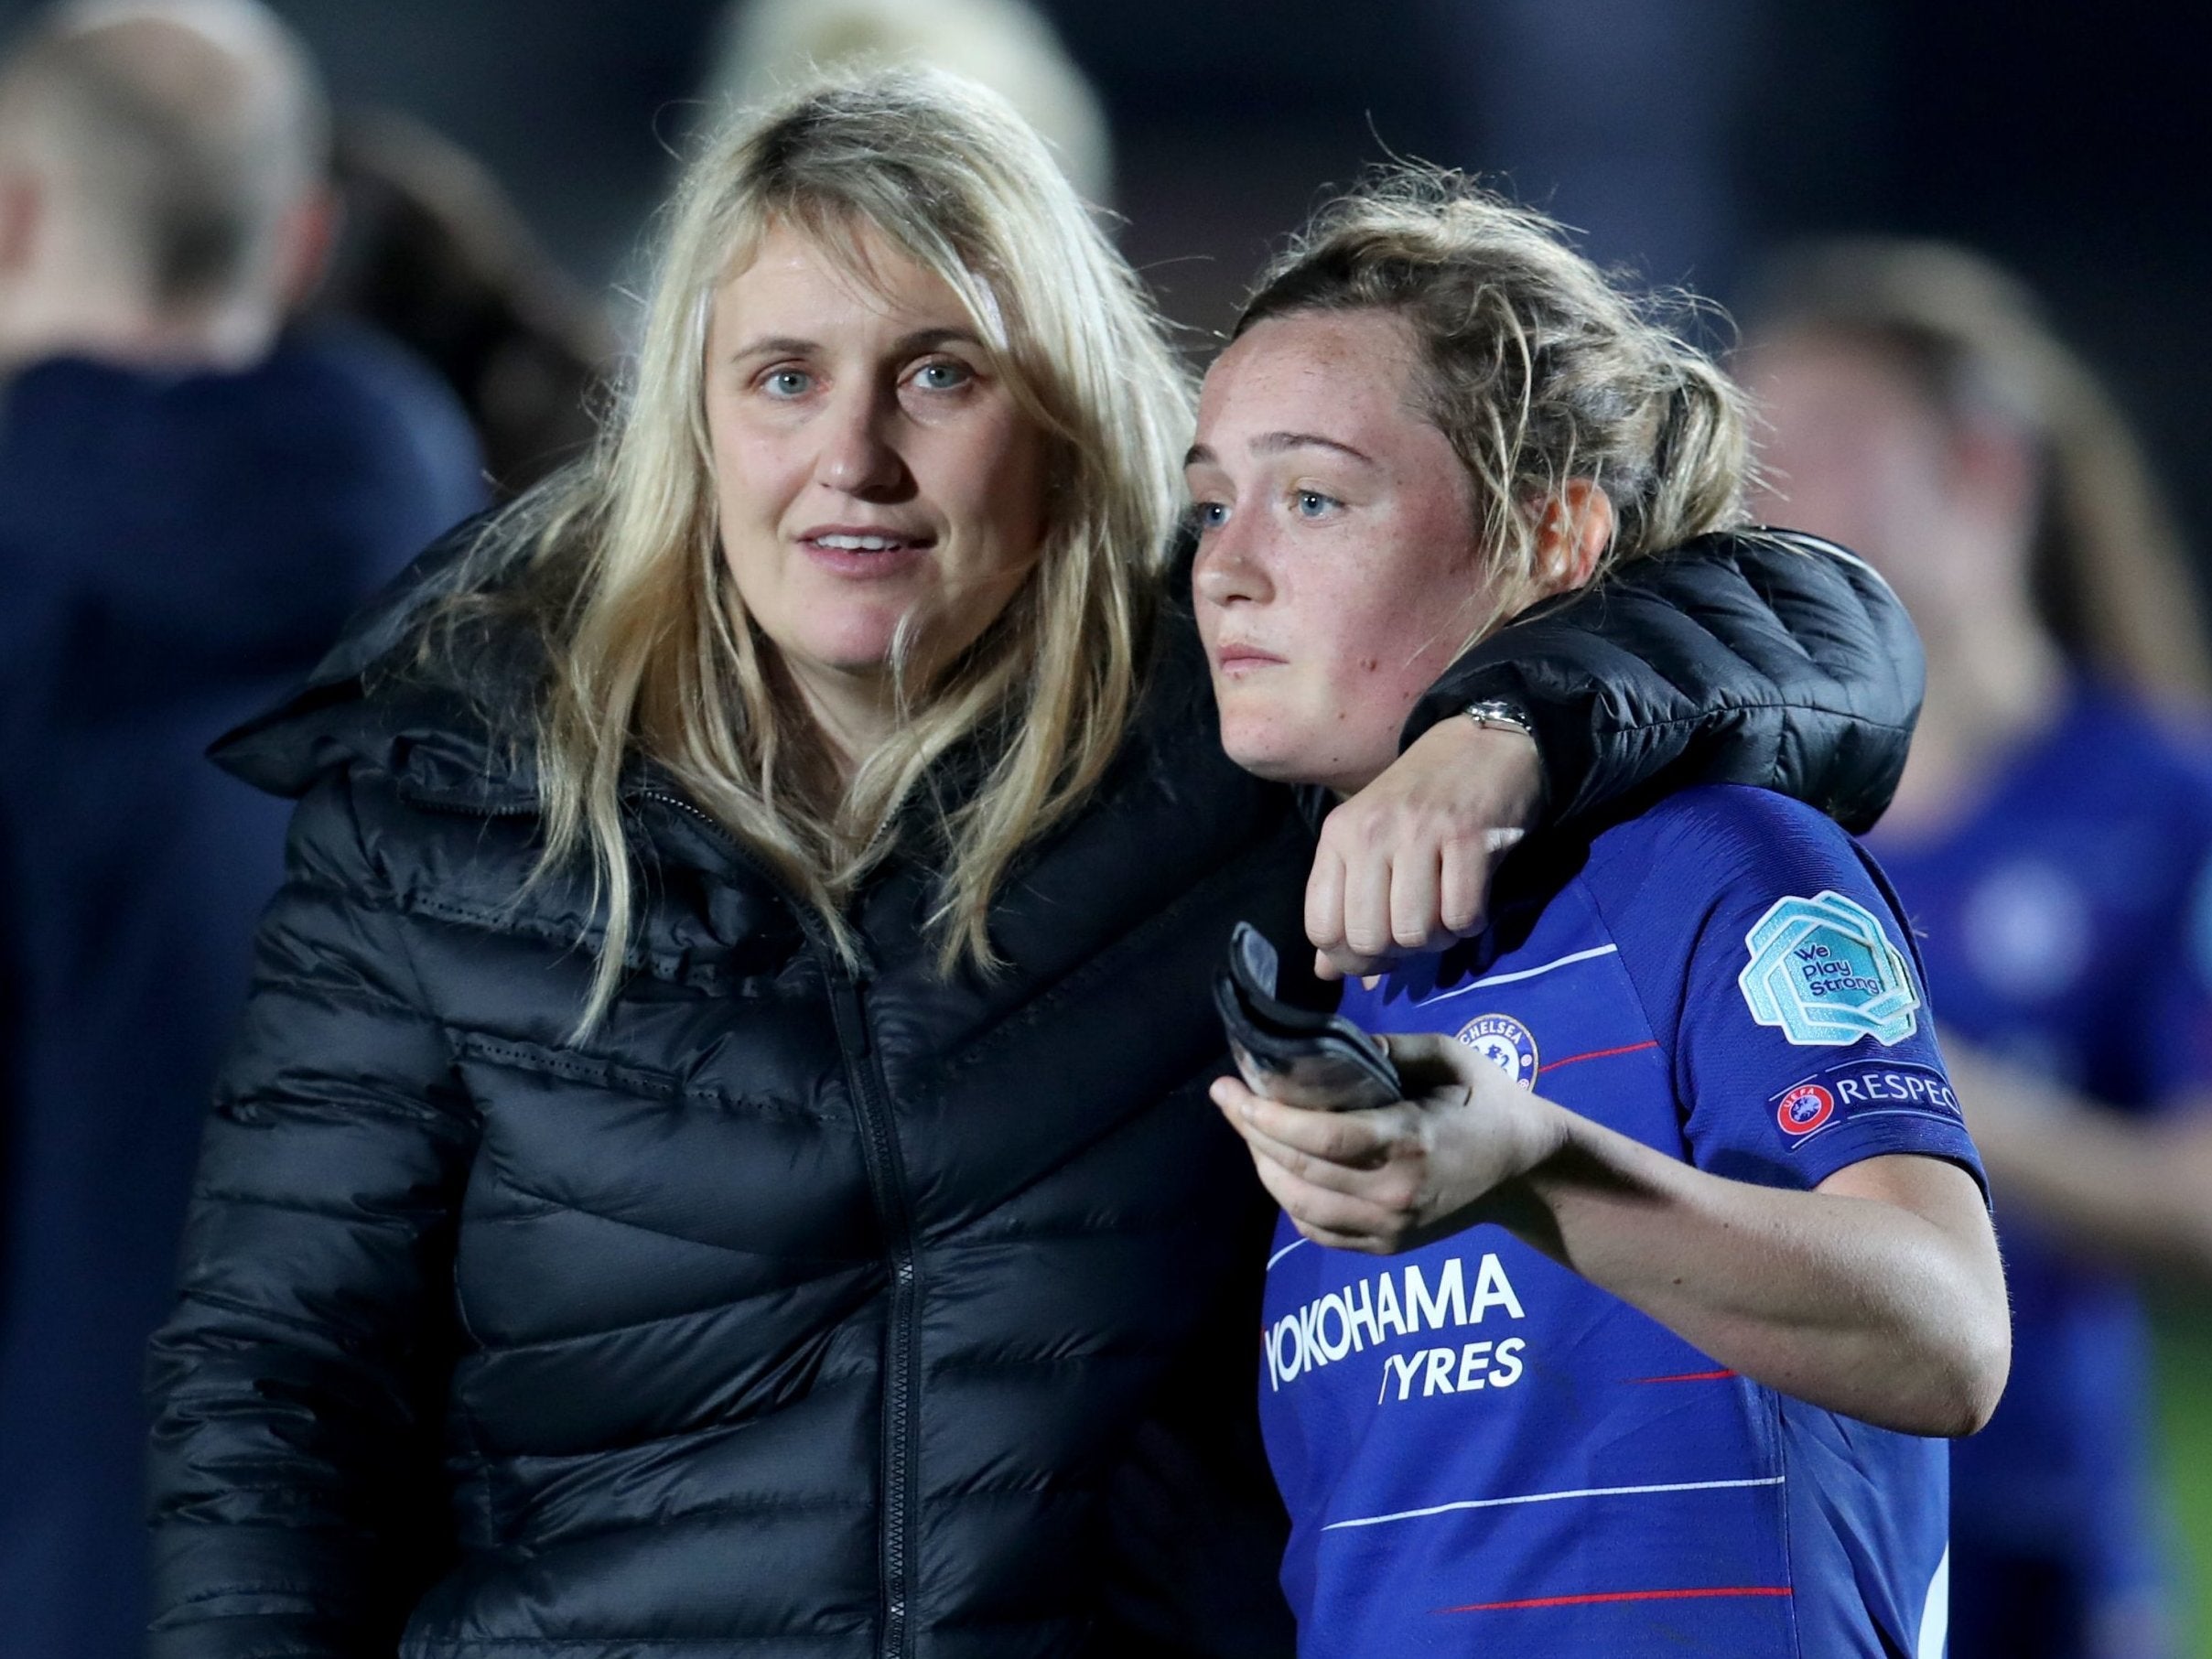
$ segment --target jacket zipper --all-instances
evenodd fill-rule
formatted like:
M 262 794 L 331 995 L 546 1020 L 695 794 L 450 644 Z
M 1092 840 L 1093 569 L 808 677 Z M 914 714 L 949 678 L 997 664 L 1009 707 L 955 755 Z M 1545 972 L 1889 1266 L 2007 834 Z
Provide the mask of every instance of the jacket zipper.
M 864 1153 L 871 1190 L 891 1263 L 890 1303 L 886 1343 L 881 1443 L 882 1659 L 907 1659 L 912 1652 L 908 1578 L 913 1523 L 914 1411 L 919 1386 L 920 1273 L 903 1161 L 890 1121 L 889 1089 L 877 1047 L 871 1040 L 863 997 L 864 977 L 849 971 L 813 906 L 803 900 L 708 813 L 677 795 L 649 790 L 642 797 L 666 804 L 700 822 L 786 901 L 797 919 L 831 987 L 833 1020 L 863 1133 Z

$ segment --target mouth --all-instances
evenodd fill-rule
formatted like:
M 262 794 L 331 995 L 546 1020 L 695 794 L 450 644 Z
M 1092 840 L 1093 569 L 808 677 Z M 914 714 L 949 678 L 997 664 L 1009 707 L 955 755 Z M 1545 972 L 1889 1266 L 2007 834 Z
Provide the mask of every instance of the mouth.
M 1224 642 L 1217 645 L 1214 655 L 1217 671 L 1224 675 L 1237 676 L 1268 667 L 1285 665 L 1287 660 L 1247 644 Z
M 925 533 L 862 526 L 825 525 L 809 528 L 796 538 L 799 546 L 811 561 L 838 575 L 863 578 L 887 576 L 913 566 L 934 546 L 935 537 Z

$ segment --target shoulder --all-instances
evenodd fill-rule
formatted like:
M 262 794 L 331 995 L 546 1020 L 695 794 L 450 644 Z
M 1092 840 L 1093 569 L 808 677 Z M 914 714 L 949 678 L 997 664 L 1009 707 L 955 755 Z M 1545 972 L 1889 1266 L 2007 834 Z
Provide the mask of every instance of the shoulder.
M 2075 687 L 2062 716 L 2030 747 L 1992 810 L 2020 814 L 2038 831 L 2047 855 L 2061 860 L 2087 856 L 2101 866 L 2096 883 L 2122 897 L 2123 909 L 2181 900 L 2212 864 L 2212 733 L 2200 710 L 2154 702 L 2109 685 L 2086 682 Z
M 344 418 L 382 426 L 405 422 L 421 422 L 458 439 L 468 432 L 467 417 L 456 393 L 426 364 L 399 344 L 361 327 L 322 321 L 289 333 L 267 363 L 271 382 L 310 391 L 330 401 L 330 412 Z
M 1799 947 L 1862 970 L 1852 977 L 1887 995 L 1912 993 L 1914 946 L 1880 869 L 1848 834 L 1816 810 L 1771 792 L 1739 786 L 1701 786 L 1678 792 L 1596 837 L 1580 879 L 1653 1016 L 1667 1025 L 1689 1013 L 1694 1000 Z
M 81 501 L 81 494 L 103 481 L 103 461 L 123 433 L 136 434 L 145 415 L 158 406 L 159 381 L 81 358 L 60 357 L 32 363 L 0 382 L 0 504 L 11 533 L 19 535 L 27 519 L 34 527 Z
M 469 415 L 455 392 L 426 364 L 398 344 L 363 329 L 325 322 L 288 337 L 264 368 L 262 401 L 275 417 L 298 422 L 303 431 L 322 433 L 330 449 L 358 469 L 382 475 L 415 509 L 424 526 L 413 534 L 414 546 L 486 503 L 482 453 Z
M 1842 827 L 1810 805 L 1775 792 L 1742 785 L 1701 785 L 1670 793 L 1632 818 L 1605 829 L 1592 840 L 1584 877 L 1612 910 L 1633 906 L 1684 918 L 1733 896 L 1767 889 L 1795 889 L 1813 881 L 1843 881 L 1859 888 L 1871 884 L 1869 860 Z

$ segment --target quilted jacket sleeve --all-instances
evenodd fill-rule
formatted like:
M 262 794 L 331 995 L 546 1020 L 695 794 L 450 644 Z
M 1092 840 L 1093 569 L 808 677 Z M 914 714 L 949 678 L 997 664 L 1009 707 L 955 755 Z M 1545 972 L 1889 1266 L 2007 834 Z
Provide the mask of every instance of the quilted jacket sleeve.
M 155 1422 L 151 1470 L 155 1659 L 388 1654 L 443 1546 L 435 1440 L 450 1350 L 452 1235 L 473 1134 L 443 1037 L 412 972 L 393 894 L 374 866 L 362 820 L 383 794 L 365 806 L 343 772 L 326 777 L 303 799 L 293 824 L 285 883 L 258 935 L 251 1000 L 206 1132 L 183 1251 L 178 1304 L 153 1341 L 148 1376 Z
M 1416 708 L 1404 734 L 1406 742 L 1474 701 L 1500 697 L 1525 708 L 1536 728 L 1546 777 L 1548 821 L 1570 822 L 1650 783 L 1730 782 L 1763 785 L 1815 805 L 1851 830 L 1869 827 L 1887 805 L 1900 774 L 1922 695 L 1924 666 L 1917 636 L 1895 597 L 1866 564 L 1830 544 L 1786 531 L 1715 534 L 1624 567 L 1595 589 L 1538 607 L 1462 657 Z

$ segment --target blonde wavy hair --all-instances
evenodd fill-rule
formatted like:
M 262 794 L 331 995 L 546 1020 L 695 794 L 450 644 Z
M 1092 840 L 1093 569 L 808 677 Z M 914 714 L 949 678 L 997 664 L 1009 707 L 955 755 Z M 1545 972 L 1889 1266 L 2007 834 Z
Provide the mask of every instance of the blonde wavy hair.
M 1676 327 L 1664 302 L 1631 296 L 1575 249 L 1559 222 L 1486 190 L 1462 174 L 1420 164 L 1397 164 L 1373 171 L 1352 191 L 1326 204 L 1259 277 L 1234 330 L 1237 337 L 1268 318 L 1305 311 L 1384 310 L 1402 320 L 1416 345 L 1424 412 L 1451 444 L 1471 482 L 1481 548 L 1499 600 L 1470 639 L 1487 633 L 1540 591 L 1536 568 L 1542 513 L 1569 479 L 1587 479 L 1603 491 L 1613 510 L 1616 528 L 1599 566 L 1665 550 L 1704 533 L 1745 523 L 1744 492 L 1750 475 L 1747 403 L 1739 387 Z
M 2057 336 L 2034 295 L 2015 277 L 1983 257 L 1952 244 L 1901 239 L 1840 238 L 1788 249 L 1772 263 L 1754 298 L 1753 327 L 1763 339 L 1799 331 L 1857 343 L 1885 356 L 1947 426 L 1993 418 L 2023 436 L 2041 460 L 2041 497 L 2030 571 L 2038 619 L 2068 656 L 2140 690 L 2202 701 L 2212 696 L 2212 663 L 2202 606 L 2176 523 L 2127 418 L 2086 361 Z
M 992 896 L 1021 848 L 1075 808 L 1117 751 L 1137 695 L 1151 604 L 1181 494 L 1180 451 L 1190 426 L 1190 388 L 1153 307 L 1034 133 L 996 95 L 941 72 L 901 69 L 821 81 L 728 124 L 684 171 L 671 206 L 635 366 L 592 455 L 493 521 L 475 559 L 523 570 L 459 604 L 520 606 L 543 633 L 551 666 L 534 731 L 547 870 L 588 852 L 607 925 L 581 1031 L 598 1019 L 618 990 L 637 897 L 623 827 L 623 791 L 638 760 L 658 767 L 821 915 L 847 949 L 846 902 L 893 845 L 912 803 L 928 809 L 939 837 L 941 968 L 996 963 L 987 924 Z M 772 668 L 772 650 L 744 612 L 720 549 L 704 399 L 705 341 L 712 296 L 776 225 L 796 228 L 864 283 L 871 280 L 861 237 L 870 231 L 941 278 L 959 296 L 1007 385 L 1048 441 L 1047 531 L 1026 583 L 973 646 L 929 684 L 903 685 L 897 733 L 841 781 L 822 765 L 819 730 Z

